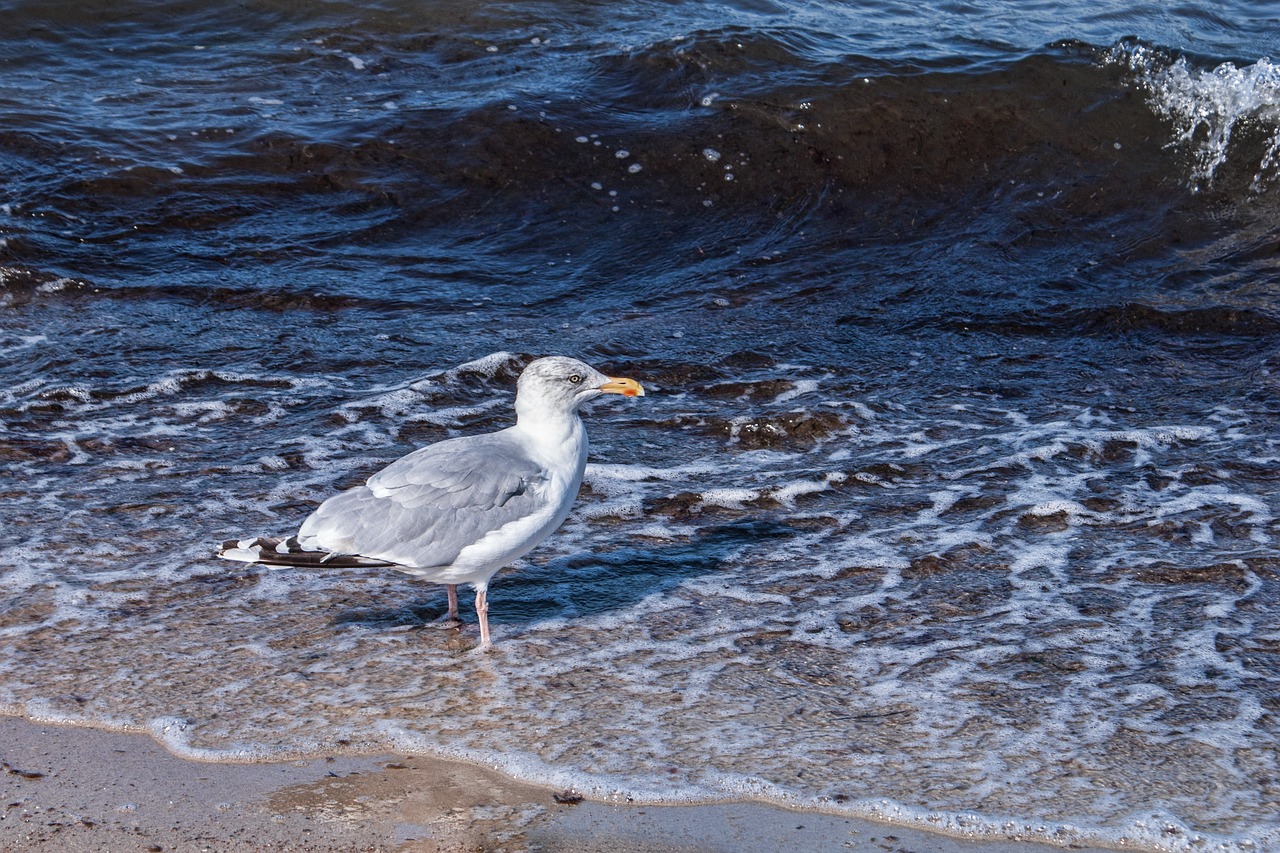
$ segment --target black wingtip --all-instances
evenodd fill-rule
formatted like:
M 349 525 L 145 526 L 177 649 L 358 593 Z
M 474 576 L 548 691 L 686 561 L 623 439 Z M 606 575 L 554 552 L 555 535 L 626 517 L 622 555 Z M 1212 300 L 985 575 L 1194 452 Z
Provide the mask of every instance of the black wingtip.
M 346 555 L 320 550 L 303 549 L 295 536 L 287 539 L 268 537 L 259 537 L 252 539 L 224 541 L 217 554 L 221 558 L 240 562 L 253 563 L 279 567 L 349 568 L 364 567 L 393 567 L 394 563 L 358 555 Z

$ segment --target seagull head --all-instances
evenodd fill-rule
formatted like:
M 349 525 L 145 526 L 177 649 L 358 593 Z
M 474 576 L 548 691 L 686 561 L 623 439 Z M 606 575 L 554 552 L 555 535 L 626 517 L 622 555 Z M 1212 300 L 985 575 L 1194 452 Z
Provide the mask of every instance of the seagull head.
M 539 358 L 528 365 L 518 380 L 516 406 L 517 414 L 553 411 L 568 413 L 574 412 L 585 402 L 606 393 L 614 393 L 629 397 L 644 396 L 644 388 L 635 379 L 607 376 L 579 360 L 560 356 Z

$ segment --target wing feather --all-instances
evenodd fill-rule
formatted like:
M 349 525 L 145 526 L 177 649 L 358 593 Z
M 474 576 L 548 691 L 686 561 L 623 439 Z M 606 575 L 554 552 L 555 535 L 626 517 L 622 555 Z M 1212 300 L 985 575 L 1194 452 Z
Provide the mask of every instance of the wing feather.
M 328 499 L 303 524 L 297 537 L 305 545 L 422 568 L 452 564 L 461 550 L 507 524 L 547 508 L 540 486 L 547 480 L 547 472 L 502 432 L 461 440 L 449 440 L 425 447 L 397 460 L 359 486 Z

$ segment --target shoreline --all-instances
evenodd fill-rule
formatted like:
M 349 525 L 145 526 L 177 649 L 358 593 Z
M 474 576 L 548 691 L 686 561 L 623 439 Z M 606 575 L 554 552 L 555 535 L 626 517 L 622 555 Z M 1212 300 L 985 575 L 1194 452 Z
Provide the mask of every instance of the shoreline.
M 0 717 L 0 848 L 32 851 L 171 850 L 248 851 L 404 851 L 408 853 L 452 853 L 456 851 L 555 851 L 559 853 L 689 853 L 704 851 L 844 850 L 865 853 L 1038 853 L 1066 849 L 1102 852 L 1102 848 L 1060 847 L 1042 843 L 974 841 L 858 819 L 749 802 L 690 805 L 616 805 L 589 801 L 560 803 L 552 790 L 510 779 L 491 769 L 456 760 L 424 756 L 333 757 L 307 760 L 239 764 L 194 762 L 175 756 L 147 735 L 33 722 L 19 717 Z

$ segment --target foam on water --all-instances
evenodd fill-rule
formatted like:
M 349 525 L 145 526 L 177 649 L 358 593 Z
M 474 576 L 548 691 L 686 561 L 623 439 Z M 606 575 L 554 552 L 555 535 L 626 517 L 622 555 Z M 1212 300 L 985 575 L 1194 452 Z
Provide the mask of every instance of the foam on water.
M 830 376 L 797 396 L 749 393 L 763 422 L 826 411 L 857 412 L 825 435 L 746 449 L 728 431 L 707 433 L 690 394 L 646 397 L 646 410 L 595 405 L 589 415 L 596 451 L 578 512 L 531 560 L 497 578 L 490 597 L 498 653 L 475 656 L 434 620 L 445 610 L 441 591 L 388 572 L 278 572 L 213 565 L 207 557 L 217 538 L 289 531 L 331 489 L 409 449 L 394 436 L 443 399 L 448 429 L 506 422 L 511 390 L 489 380 L 512 369 L 504 352 L 469 365 L 371 389 L 281 380 L 269 374 L 176 371 L 120 389 L 65 393 L 51 433 L 70 443 L 65 477 L 34 480 L 9 499 L 18 511 L 1 550 L 0 586 L 10 604 L 0 623 L 6 707 L 37 717 L 145 730 L 189 758 L 228 760 L 393 749 L 444 752 L 499 767 L 515 775 L 618 801 L 673 802 L 748 797 L 853 814 L 971 837 L 1117 844 L 1152 850 L 1239 849 L 1276 842 L 1264 790 L 1279 769 L 1268 736 L 1275 676 L 1258 658 L 1280 632 L 1267 606 L 1277 583 L 1268 548 L 1276 517 L 1266 485 L 1230 476 L 1240 460 L 1275 458 L 1277 447 L 1240 411 L 1220 409 L 1194 421 L 1146 423 L 1129 412 L 1062 405 L 1032 412 L 985 400 L 904 407 L 873 398 L 848 407 L 846 379 Z M 243 424 L 259 431 L 260 440 L 231 459 L 208 459 L 201 438 Z M 41 388 L 10 389 L 9 409 L 36 412 Z M 120 448 L 80 447 L 95 430 Z M 93 538 L 67 536 L 93 514 Z M 692 426 L 654 429 L 651 418 Z M 236 402 L 251 387 L 256 405 Z
M 1231 154 L 1236 137 L 1252 122 L 1263 128 L 1268 136 L 1253 179 L 1254 190 L 1264 190 L 1274 179 L 1280 166 L 1280 68 L 1265 57 L 1244 68 L 1228 61 L 1209 69 L 1195 67 L 1186 57 L 1171 57 L 1166 51 L 1127 41 L 1114 47 L 1107 56 L 1109 62 L 1125 66 L 1133 72 L 1137 84 L 1147 92 L 1150 105 L 1161 116 L 1173 124 L 1174 138 L 1171 144 L 1191 151 L 1194 162 L 1191 178 L 1192 186 L 1199 187 L 1211 185 L 1216 174 Z

